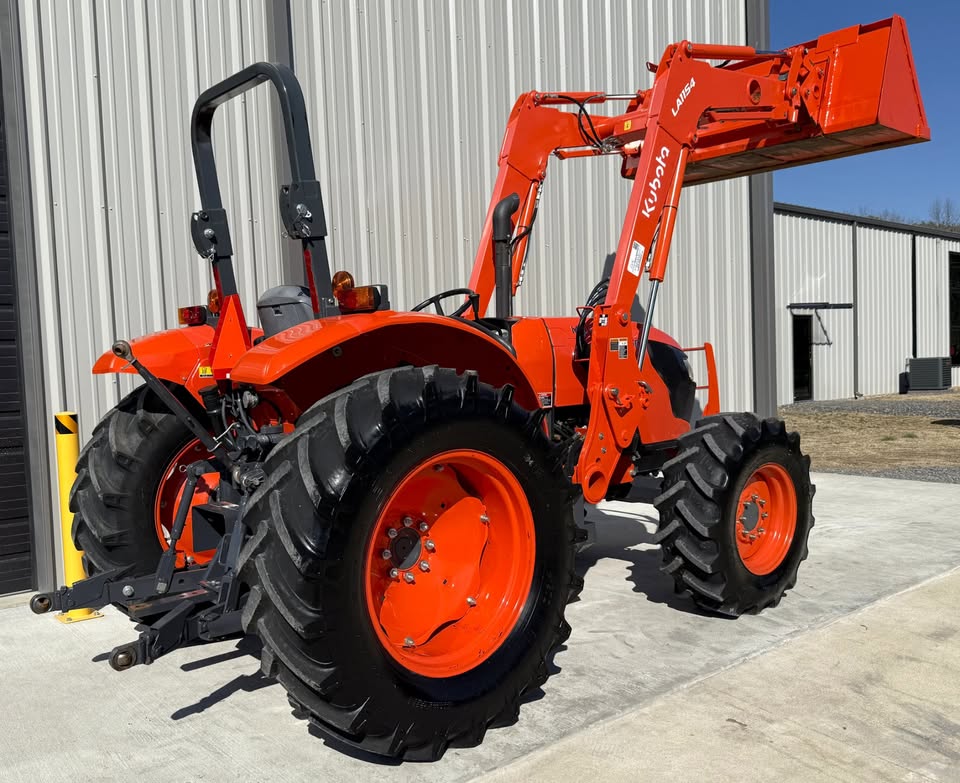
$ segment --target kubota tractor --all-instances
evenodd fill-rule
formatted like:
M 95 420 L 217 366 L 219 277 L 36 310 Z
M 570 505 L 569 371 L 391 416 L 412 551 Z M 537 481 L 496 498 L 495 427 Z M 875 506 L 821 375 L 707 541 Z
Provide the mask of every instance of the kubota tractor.
M 284 684 L 295 710 L 326 734 L 375 754 L 435 760 L 451 745 L 479 744 L 488 728 L 515 721 L 523 695 L 547 680 L 549 656 L 570 634 L 563 609 L 581 588 L 573 557 L 583 534 L 573 510 L 581 495 L 590 504 L 622 493 L 637 474 L 663 474 L 658 507 L 665 576 L 706 610 L 734 616 L 775 605 L 795 582 L 812 524 L 809 461 L 782 422 L 745 413 L 719 414 L 716 375 L 708 345 L 709 402 L 693 427 L 695 389 L 679 344 L 651 327 L 683 186 L 925 140 L 929 135 L 903 21 L 897 17 L 777 51 L 681 42 L 665 49 L 651 88 L 622 96 L 600 92 L 526 93 L 513 106 L 499 158 L 499 170 L 469 286 L 431 296 L 408 313 L 390 310 L 384 286 L 358 286 L 347 272 L 329 273 L 320 183 L 316 180 L 302 92 L 290 69 L 257 63 L 201 94 L 190 125 L 201 203 L 191 222 L 195 247 L 211 263 L 215 286 L 206 305 L 181 309 L 184 327 L 117 344 L 95 364 L 94 373 L 139 373 L 145 382 L 107 414 L 82 452 L 70 503 L 75 543 L 83 550 L 89 579 L 31 599 L 35 612 L 114 605 L 140 623 L 138 639 L 111 652 L 115 670 L 149 662 L 185 643 L 247 632 L 262 641 L 262 670 Z M 248 326 L 236 289 L 230 236 L 211 145 L 211 124 L 217 106 L 266 80 L 278 92 L 293 178 L 278 199 L 286 232 L 302 242 L 307 285 L 269 290 L 258 304 L 260 328 Z M 512 312 L 549 159 L 617 155 L 634 184 L 610 277 L 568 318 L 515 317 Z M 631 305 L 644 274 L 651 282 L 642 324 L 631 320 Z M 622 102 L 617 115 L 595 115 L 593 106 Z

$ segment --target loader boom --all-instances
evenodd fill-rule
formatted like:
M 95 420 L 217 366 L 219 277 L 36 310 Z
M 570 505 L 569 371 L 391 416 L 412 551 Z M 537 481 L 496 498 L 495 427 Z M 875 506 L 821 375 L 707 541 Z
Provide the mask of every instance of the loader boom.
M 499 158 L 500 167 L 469 286 L 479 293 L 483 313 L 494 293 L 493 213 L 499 202 L 514 193 L 520 196 L 512 242 L 512 295 L 521 283 L 528 241 L 549 159 L 620 154 L 623 175 L 634 180 L 605 302 L 594 310 L 593 340 L 601 346 L 631 339 L 630 307 L 644 272 L 651 281 L 636 361 L 623 361 L 623 352 L 594 351 L 587 381 L 592 414 L 574 480 L 580 482 L 589 503 L 603 499 L 620 457 L 639 431 L 641 442 L 652 443 L 669 437 L 653 416 L 643 415 L 649 404 L 643 361 L 659 287 L 664 278 L 682 187 L 928 140 L 930 135 L 918 87 L 904 21 L 896 17 L 873 24 L 850 27 L 777 52 L 762 52 L 747 46 L 702 45 L 685 41 L 668 46 L 655 71 L 654 85 L 633 95 L 610 95 L 600 92 L 554 93 L 529 92 L 519 97 L 511 113 Z M 626 112 L 615 116 L 591 116 L 589 106 L 627 100 Z

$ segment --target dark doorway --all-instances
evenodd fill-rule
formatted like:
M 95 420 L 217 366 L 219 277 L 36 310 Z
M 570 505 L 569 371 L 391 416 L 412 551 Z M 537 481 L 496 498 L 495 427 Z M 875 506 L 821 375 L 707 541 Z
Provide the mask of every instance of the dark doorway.
M 28 500 L 28 474 L 26 465 L 24 404 L 14 281 L 14 256 L 10 230 L 9 187 L 7 172 L 7 153 L 4 135 L 3 108 L 0 99 L 0 595 L 35 588 Z
M 793 354 L 794 401 L 804 401 L 813 399 L 813 352 L 812 348 L 813 338 L 813 315 L 799 315 L 793 314 L 792 318 Z

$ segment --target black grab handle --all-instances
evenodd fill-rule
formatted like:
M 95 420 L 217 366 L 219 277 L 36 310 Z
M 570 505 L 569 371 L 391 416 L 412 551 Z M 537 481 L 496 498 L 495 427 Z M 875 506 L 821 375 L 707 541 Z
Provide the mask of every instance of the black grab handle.
M 492 231 L 494 250 L 496 316 L 501 319 L 512 318 L 512 255 L 511 240 L 513 232 L 512 216 L 519 209 L 520 199 L 518 193 L 513 193 L 500 200 L 494 208 L 492 220 Z

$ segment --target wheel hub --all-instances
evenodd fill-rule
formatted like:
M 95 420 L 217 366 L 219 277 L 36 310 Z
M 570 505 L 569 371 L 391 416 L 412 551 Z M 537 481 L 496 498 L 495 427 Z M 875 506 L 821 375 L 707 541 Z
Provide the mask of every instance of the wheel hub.
M 775 463 L 767 463 L 756 469 L 750 476 L 738 500 L 735 528 L 738 552 L 746 568 L 756 575 L 764 575 L 770 573 L 780 566 L 788 552 L 792 543 L 797 521 L 797 502 L 795 486 L 791 477 L 784 467 Z
M 459 450 L 436 455 L 413 469 L 399 484 L 384 505 L 370 541 L 366 577 L 367 604 L 375 630 L 386 651 L 407 668 L 425 676 L 452 676 L 473 668 L 493 652 L 510 633 L 525 602 L 532 579 L 535 549 L 532 513 L 523 490 L 513 473 L 500 461 L 482 452 Z

